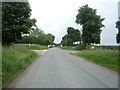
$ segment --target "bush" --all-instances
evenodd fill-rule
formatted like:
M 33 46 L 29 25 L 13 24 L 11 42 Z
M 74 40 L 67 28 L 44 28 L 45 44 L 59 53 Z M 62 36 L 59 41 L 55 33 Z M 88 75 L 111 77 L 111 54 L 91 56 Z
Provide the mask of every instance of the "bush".
M 87 45 L 86 48 L 88 50 L 95 50 L 96 48 L 96 46 L 92 45 Z
M 76 50 L 85 50 L 86 49 L 86 45 L 85 44 L 81 44 L 76 46 Z
M 73 46 L 64 46 L 60 48 L 63 48 L 61 49 L 70 50 L 75 50 L 77 49 Z

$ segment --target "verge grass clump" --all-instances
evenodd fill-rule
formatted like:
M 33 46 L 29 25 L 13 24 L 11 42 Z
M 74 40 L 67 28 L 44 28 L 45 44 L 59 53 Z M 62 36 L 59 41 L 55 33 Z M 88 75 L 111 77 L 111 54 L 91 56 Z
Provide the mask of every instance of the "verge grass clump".
M 41 50 L 48 49 L 48 47 L 46 46 L 35 44 L 16 44 L 16 46 L 21 46 L 29 48 L 27 49 L 36 50 Z
M 2 47 L 0 43 L 0 89 L 2 89 Z
M 119 68 L 118 69 L 118 64 L 119 60 L 118 62 L 119 59 L 118 59 L 120 55 L 118 54 L 120 54 L 119 51 L 115 50 L 91 50 L 87 51 L 89 50 L 86 50 L 82 51 L 78 53 L 76 53 L 77 55 L 85 58 L 89 60 L 102 65 L 116 71 L 120 71 L 118 70 Z
M 25 69 L 32 61 L 33 60 L 34 60 L 37 55 L 36 53 L 30 50 L 24 46 L 20 45 L 19 46 L 17 45 L 12 45 L 8 47 L 4 47 L 3 45 L 2 52 L 2 79 L 3 87 L 13 80 L 16 76 L 16 75 Z
M 75 50 L 77 49 L 73 46 L 64 46 L 60 48 L 63 48 L 61 49 L 70 50 Z
M 87 45 L 81 44 L 80 45 L 72 46 L 65 46 L 61 47 L 62 49 L 69 50 L 74 50 L 78 51 L 85 50 L 86 46 Z

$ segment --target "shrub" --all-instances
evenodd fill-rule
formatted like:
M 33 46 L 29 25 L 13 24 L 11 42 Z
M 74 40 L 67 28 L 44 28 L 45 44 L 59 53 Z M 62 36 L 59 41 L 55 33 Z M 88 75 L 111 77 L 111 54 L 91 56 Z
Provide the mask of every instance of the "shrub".
M 97 48 L 93 45 L 87 45 L 86 48 L 88 50 L 95 50 Z
M 86 45 L 84 44 L 80 44 L 76 46 L 76 50 L 85 50 L 86 49 Z

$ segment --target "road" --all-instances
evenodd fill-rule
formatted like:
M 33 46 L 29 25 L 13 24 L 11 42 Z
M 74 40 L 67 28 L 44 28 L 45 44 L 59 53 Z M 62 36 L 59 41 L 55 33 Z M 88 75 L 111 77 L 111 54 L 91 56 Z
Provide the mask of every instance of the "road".
M 69 54 L 69 51 L 63 50 L 59 48 L 50 48 L 43 56 L 39 56 L 21 75 L 17 77 L 17 79 L 12 82 L 8 87 L 9 88 L 117 88 L 118 86 L 118 77 L 117 73 L 112 72 L 98 65 L 91 62 L 89 62 L 77 56 L 76 56 Z M 39 53 L 38 51 L 37 53 Z

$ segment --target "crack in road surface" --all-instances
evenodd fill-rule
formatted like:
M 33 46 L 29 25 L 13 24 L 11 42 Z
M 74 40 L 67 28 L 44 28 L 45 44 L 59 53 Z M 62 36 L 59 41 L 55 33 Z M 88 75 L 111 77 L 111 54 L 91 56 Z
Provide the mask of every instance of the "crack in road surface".
M 60 48 L 52 48 L 47 51 L 47 52 L 45 51 L 43 56 L 39 56 L 22 74 L 8 86 L 8 88 L 118 88 L 118 74 L 116 73 L 114 73 L 104 69 L 101 67 L 93 63 L 87 61 L 83 59 L 73 55 L 69 54 L 69 52 L 65 50 L 61 50 Z M 37 55 L 40 55 L 41 52 L 39 51 L 35 51 L 39 54 Z

